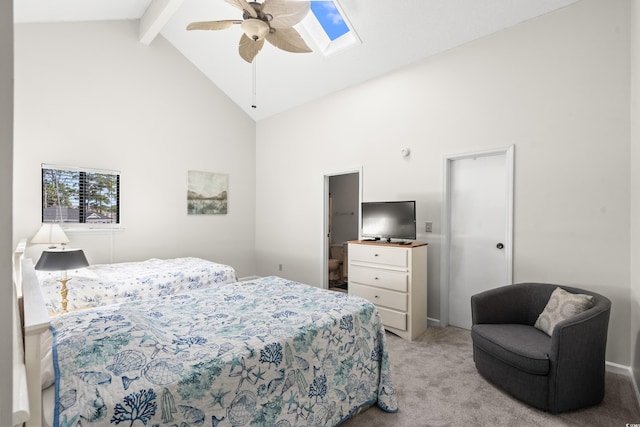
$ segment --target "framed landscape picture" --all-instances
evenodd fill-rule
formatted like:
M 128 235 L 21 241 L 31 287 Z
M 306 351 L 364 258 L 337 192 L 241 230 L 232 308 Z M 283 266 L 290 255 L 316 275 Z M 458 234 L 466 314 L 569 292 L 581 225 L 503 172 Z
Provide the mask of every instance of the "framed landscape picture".
M 223 174 L 199 171 L 188 171 L 188 184 L 187 199 L 188 215 L 204 215 L 227 214 L 228 204 L 228 174 Z

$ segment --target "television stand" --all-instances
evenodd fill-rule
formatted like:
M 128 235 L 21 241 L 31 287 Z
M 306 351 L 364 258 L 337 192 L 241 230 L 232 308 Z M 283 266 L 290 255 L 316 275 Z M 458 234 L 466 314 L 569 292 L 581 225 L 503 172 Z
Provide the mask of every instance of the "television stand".
M 421 335 L 427 329 L 427 243 L 413 242 L 408 245 L 399 246 L 395 243 L 387 243 L 383 240 L 378 242 L 350 241 L 348 249 L 348 294 L 365 298 L 375 304 L 386 330 L 410 341 Z

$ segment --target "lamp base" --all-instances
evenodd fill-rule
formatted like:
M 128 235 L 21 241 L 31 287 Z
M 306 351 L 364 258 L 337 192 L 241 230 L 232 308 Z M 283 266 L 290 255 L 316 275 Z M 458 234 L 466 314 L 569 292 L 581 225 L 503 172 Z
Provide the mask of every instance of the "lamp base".
M 63 313 L 67 313 L 67 304 L 68 302 L 67 297 L 68 293 L 67 282 L 72 279 L 68 277 L 66 277 L 61 279 L 57 279 L 57 281 L 61 283 L 61 287 L 62 307 Z

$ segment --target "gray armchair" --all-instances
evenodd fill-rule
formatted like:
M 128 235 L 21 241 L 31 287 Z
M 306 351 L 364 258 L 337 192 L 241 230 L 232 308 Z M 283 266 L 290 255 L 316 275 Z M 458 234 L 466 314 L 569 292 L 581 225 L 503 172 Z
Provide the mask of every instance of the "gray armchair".
M 568 292 L 593 295 L 593 305 L 585 311 L 559 323 L 550 336 L 533 326 L 546 305 L 551 294 L 558 286 L 553 284 L 523 283 L 500 287 L 477 294 L 471 297 L 473 357 L 478 371 L 485 378 L 514 397 L 534 407 L 553 413 L 559 413 L 598 404 L 604 398 L 605 354 L 611 303 L 607 297 L 582 289 L 560 286 Z

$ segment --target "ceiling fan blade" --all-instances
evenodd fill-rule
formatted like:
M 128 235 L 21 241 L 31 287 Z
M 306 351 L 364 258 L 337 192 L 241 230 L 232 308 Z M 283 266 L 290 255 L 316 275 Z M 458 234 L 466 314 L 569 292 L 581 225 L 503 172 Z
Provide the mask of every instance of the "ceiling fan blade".
M 240 24 L 244 21 L 240 20 L 220 20 L 218 21 L 213 21 L 193 22 L 188 25 L 186 30 L 220 30 L 228 28 L 236 24 Z
M 262 13 L 273 17 L 269 23 L 272 28 L 282 28 L 291 27 L 299 22 L 309 13 L 310 7 L 310 2 L 308 1 L 267 0 L 262 4 Z
M 245 33 L 241 37 L 239 45 L 239 53 L 242 58 L 247 62 L 251 63 L 255 57 L 261 50 L 264 44 L 264 39 L 260 39 L 256 41 L 252 40 Z
M 228 3 L 243 11 L 248 13 L 251 17 L 256 18 L 258 17 L 256 10 L 245 0 L 224 0 Z
M 274 31 L 266 36 L 267 41 L 268 41 L 277 48 L 290 52 L 299 53 L 308 52 L 312 52 L 312 51 L 305 42 L 297 31 L 293 28 L 281 28 L 279 29 L 271 29 Z

